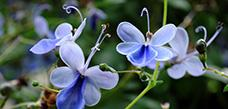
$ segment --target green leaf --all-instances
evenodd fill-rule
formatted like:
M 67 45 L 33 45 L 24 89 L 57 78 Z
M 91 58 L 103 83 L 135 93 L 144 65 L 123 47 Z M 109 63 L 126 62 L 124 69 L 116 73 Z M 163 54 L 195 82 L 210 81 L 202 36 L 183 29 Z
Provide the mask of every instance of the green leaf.
M 228 85 L 226 85 L 223 90 L 223 92 L 227 92 L 228 90 Z
M 191 7 L 190 3 L 186 0 L 169 0 L 168 3 L 169 1 L 169 5 L 174 7 L 175 8 L 181 9 L 187 11 L 188 11 L 192 8 Z

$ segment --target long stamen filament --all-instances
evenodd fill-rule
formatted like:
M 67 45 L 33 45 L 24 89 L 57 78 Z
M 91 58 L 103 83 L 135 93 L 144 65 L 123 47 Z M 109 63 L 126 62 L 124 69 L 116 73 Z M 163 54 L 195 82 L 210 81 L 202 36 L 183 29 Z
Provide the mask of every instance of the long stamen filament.
M 102 26 L 102 29 L 100 34 L 95 44 L 96 45 L 100 42 L 101 38 L 105 31 L 107 27 L 105 24 L 100 25 Z
M 110 37 L 112 35 L 106 34 L 103 36 L 104 32 L 106 29 L 106 25 L 102 25 L 102 29 L 100 34 L 98 38 L 94 47 L 92 47 L 91 52 L 88 57 L 84 66 L 83 70 L 87 69 L 90 62 L 92 58 L 97 51 L 100 51 L 99 47 L 106 37 Z
M 218 27 L 216 31 L 212 37 L 213 38 L 209 38 L 211 39 L 207 42 L 207 46 L 209 46 L 219 34 L 222 30 L 223 28 L 223 26 L 222 25 L 218 25 Z
M 203 26 L 198 26 L 195 30 L 196 33 L 200 33 L 198 32 L 203 31 L 204 33 L 204 39 L 206 42 L 207 36 L 207 31 L 205 27 Z
M 149 13 L 147 9 L 148 8 L 143 8 L 141 12 L 141 18 L 144 14 L 144 11 L 147 17 L 147 24 L 148 32 L 150 32 L 150 20 Z
M 81 21 L 82 22 L 83 22 L 83 18 L 82 14 L 79 9 L 74 6 L 67 6 L 66 4 L 62 6 L 64 7 L 63 8 L 66 12 L 67 13 L 69 14 L 73 11 L 70 9 L 73 9 L 77 11 L 80 17 Z

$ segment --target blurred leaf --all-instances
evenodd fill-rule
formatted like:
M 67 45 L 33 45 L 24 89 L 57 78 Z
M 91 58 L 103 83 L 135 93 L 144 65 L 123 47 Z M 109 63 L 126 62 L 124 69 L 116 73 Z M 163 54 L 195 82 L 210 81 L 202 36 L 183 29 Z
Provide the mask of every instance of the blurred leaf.
M 223 90 L 223 92 L 227 92 L 228 90 L 228 85 L 226 85 Z
M 168 3 L 169 1 L 169 5 L 174 6 L 172 7 L 176 8 L 187 11 L 191 9 L 191 7 L 190 3 L 186 0 L 169 0 Z

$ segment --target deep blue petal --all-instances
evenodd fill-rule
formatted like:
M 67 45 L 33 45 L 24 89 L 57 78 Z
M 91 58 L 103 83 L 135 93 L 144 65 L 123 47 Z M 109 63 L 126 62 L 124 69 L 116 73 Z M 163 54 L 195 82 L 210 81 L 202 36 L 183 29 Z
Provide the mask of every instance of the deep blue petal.
M 62 90 L 61 91 L 58 95 L 57 98 L 57 103 L 56 101 L 57 107 L 59 109 L 83 109 L 85 105 L 85 101 L 83 97 L 83 93 L 85 89 L 86 84 L 86 80 L 85 78 L 81 78 L 81 77 L 82 76 L 78 75 L 75 80 L 71 85 L 67 87 Z
M 134 65 L 136 66 L 143 67 L 145 66 L 150 62 L 157 56 L 157 53 L 152 47 L 144 45 L 143 46 L 134 52 L 129 54 L 128 56 L 127 54 L 127 59 Z

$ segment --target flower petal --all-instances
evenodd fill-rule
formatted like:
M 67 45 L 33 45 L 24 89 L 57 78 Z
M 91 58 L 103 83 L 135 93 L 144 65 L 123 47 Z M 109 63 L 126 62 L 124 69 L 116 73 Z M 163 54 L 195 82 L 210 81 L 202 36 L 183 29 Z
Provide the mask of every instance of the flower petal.
M 51 39 L 43 39 L 41 40 L 33 46 L 33 47 L 29 50 L 35 54 L 44 54 L 50 51 L 56 47 L 55 45 L 58 41 L 59 40 Z
M 172 54 L 171 50 L 168 49 L 170 48 L 164 47 L 153 47 L 154 50 L 157 51 L 158 54 L 157 55 L 155 58 L 156 61 L 167 61 L 173 57 L 173 52 Z
M 167 70 L 169 76 L 174 79 L 178 79 L 182 78 L 185 74 L 186 70 L 184 65 L 182 64 L 176 64 L 174 65 L 170 68 Z
M 72 38 L 71 34 L 70 34 L 66 36 L 61 39 L 59 39 L 61 40 L 56 43 L 56 46 L 60 46 L 64 44 L 69 41 L 74 42 L 74 40 Z
M 116 48 L 116 49 L 120 54 L 125 55 L 126 55 L 133 52 L 142 46 L 141 44 L 134 42 L 124 42 L 119 44 L 118 44 Z
M 156 32 L 154 34 L 152 37 L 152 38 L 150 42 L 151 45 L 156 46 L 161 46 L 167 43 L 173 39 L 175 35 L 176 31 L 176 26 L 172 24 L 168 24 L 162 27 Z
M 51 83 L 55 86 L 59 88 L 64 88 L 68 86 L 73 83 L 73 82 L 78 75 L 79 77 L 79 73 L 73 72 L 73 70 L 68 67 L 59 67 L 55 69 L 51 72 L 50 79 Z
M 67 23 L 63 23 L 61 24 L 56 28 L 55 33 L 55 37 L 58 39 L 60 39 L 68 35 L 72 35 L 72 32 L 73 28 L 71 24 Z
M 155 69 L 156 67 L 156 63 L 157 61 L 155 59 L 151 61 L 147 66 L 147 67 L 151 69 Z M 165 62 L 162 62 L 161 60 L 160 65 L 160 69 L 161 69 L 165 66 Z
M 157 53 L 152 47 L 143 45 L 144 46 L 140 46 L 142 47 L 138 49 L 134 52 L 127 55 L 127 59 L 134 65 L 136 66 L 143 67 L 145 66 L 154 59 L 157 55 Z
M 189 74 L 193 76 L 200 76 L 204 74 L 206 72 L 202 70 L 204 69 L 202 68 L 204 68 L 202 63 L 201 62 L 198 57 L 194 56 L 193 56 L 189 58 L 184 61 L 184 63 Z
M 78 37 L 79 37 L 83 30 L 86 24 L 86 19 L 83 20 L 83 21 L 77 29 L 73 37 L 74 42 Z
M 36 16 L 34 19 L 34 24 L 36 33 L 41 36 L 45 36 L 48 35 L 49 29 L 48 24 L 45 18 L 41 16 Z
M 81 69 L 84 65 L 84 61 L 85 61 L 82 49 L 75 43 L 70 41 L 66 42 L 65 44 L 61 45 L 59 50 L 61 59 L 62 59 L 64 63 L 68 65 L 68 66 L 74 70 L 78 71 L 82 70 Z
M 145 41 L 144 35 L 138 30 L 135 26 L 128 22 L 122 22 L 118 25 L 117 29 L 117 33 L 119 37 L 122 41 L 129 42 L 133 42 L 144 43 Z
M 92 66 L 94 67 L 90 67 L 85 73 L 85 77 L 86 76 L 88 77 L 88 81 L 91 83 L 94 83 L 97 87 L 105 89 L 110 89 L 114 88 L 117 84 L 119 79 L 119 77 L 117 73 L 112 73 L 108 71 L 103 71 L 99 69 L 99 66 Z
M 60 109 L 83 109 L 85 105 L 85 101 L 83 97 L 83 92 L 84 94 L 86 84 L 86 80 L 81 78 L 79 77 L 81 76 L 78 76 L 73 83 L 69 86 L 60 91 L 57 96 L 57 102 L 56 100 L 57 108 Z
M 97 104 L 100 100 L 101 96 L 101 94 L 99 90 L 99 88 L 98 88 L 92 83 L 91 83 L 88 81 L 86 85 L 85 90 L 83 95 L 85 100 L 86 105 L 89 106 L 93 106 Z
M 187 33 L 185 29 L 181 27 L 177 27 L 177 30 L 175 36 L 169 43 L 175 53 L 176 52 L 178 54 L 178 58 L 182 59 L 183 58 L 184 58 L 187 52 L 189 42 L 189 38 Z

